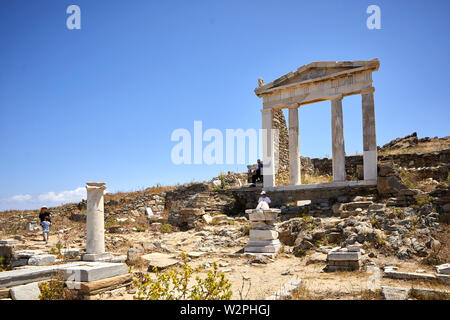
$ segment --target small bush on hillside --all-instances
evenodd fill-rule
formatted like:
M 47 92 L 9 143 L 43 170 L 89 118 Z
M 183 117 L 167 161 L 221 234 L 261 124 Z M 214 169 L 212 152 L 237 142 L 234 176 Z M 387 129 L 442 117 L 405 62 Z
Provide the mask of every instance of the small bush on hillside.
M 187 264 L 187 256 L 184 252 L 182 255 L 183 261 L 182 271 L 172 270 L 165 273 L 160 273 L 156 267 L 152 270 L 156 273 L 156 279 L 151 279 L 149 274 L 145 275 L 142 281 L 134 281 L 137 288 L 137 293 L 133 298 L 136 300 L 184 300 L 188 299 L 197 300 L 229 300 L 232 294 L 231 287 L 231 283 L 226 278 L 224 274 L 219 272 L 215 261 L 213 264 L 213 269 L 208 271 L 206 278 L 202 279 L 197 275 L 195 278 L 195 284 L 188 286 L 192 280 L 192 276 L 200 271 L 201 267 L 197 267 L 195 270 Z

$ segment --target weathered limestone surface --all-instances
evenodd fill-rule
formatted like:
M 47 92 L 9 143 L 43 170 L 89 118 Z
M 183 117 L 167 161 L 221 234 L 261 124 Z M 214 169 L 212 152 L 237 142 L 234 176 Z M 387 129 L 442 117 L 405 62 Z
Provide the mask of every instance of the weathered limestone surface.
M 60 265 L 42 266 L 29 266 L 22 269 L 0 272 L 0 288 L 6 288 L 49 279 L 56 275 L 58 272 L 62 272 L 65 276 L 66 280 L 77 281 L 90 281 L 102 279 L 124 274 L 127 273 L 127 265 L 123 263 L 88 262 L 79 261 Z
M 15 287 L 11 288 L 10 291 L 11 298 L 14 300 L 39 300 L 40 291 L 37 281 L 32 283 Z
M 92 262 L 88 264 L 83 264 L 71 267 L 67 267 L 61 268 L 66 280 L 76 281 L 81 282 L 89 282 L 126 274 L 128 270 L 126 263 L 116 263 L 96 262 Z
M 262 118 L 263 140 L 263 169 L 264 183 L 264 187 L 271 187 L 275 185 L 275 151 L 274 141 L 273 118 L 273 114 L 272 110 L 262 110 Z
M 172 255 L 161 253 L 156 252 L 145 255 L 144 255 L 140 258 L 145 261 L 149 264 L 148 269 L 148 271 L 152 272 L 155 266 L 158 270 L 162 270 L 170 267 L 179 264 L 179 261 Z
M 36 266 L 40 266 L 49 265 L 55 262 L 56 260 L 56 255 L 44 254 L 42 255 L 37 255 L 30 257 L 30 259 L 28 261 L 28 265 Z
M 286 283 L 286 284 L 273 295 L 266 298 L 265 300 L 272 300 L 287 299 L 291 298 L 293 292 L 299 288 L 302 284 L 302 280 L 296 276 L 292 278 Z
M 372 180 L 377 178 L 377 150 L 376 139 L 375 120 L 374 101 L 373 88 L 367 88 L 362 91 L 362 111 L 363 133 L 363 153 L 364 175 L 364 180 Z
M 104 230 L 104 191 L 106 188 L 105 183 L 100 183 L 90 182 L 86 183 L 87 195 L 87 208 L 86 227 L 87 231 L 86 246 L 86 254 L 83 255 L 82 259 L 86 261 L 105 261 L 111 258 L 110 254 L 105 253 Z
M 443 265 L 436 266 L 436 270 L 438 274 L 441 274 L 450 275 L 450 264 L 441 264 Z
M 382 294 L 386 300 L 406 300 L 408 297 L 410 289 L 406 288 L 400 288 L 392 287 L 382 286 Z
M 132 281 L 132 275 L 127 273 L 122 275 L 107 278 L 93 281 L 89 282 L 84 282 L 66 281 L 66 285 L 71 288 L 77 288 L 80 294 L 88 294 L 99 291 L 102 289 L 114 287 L 118 285 L 124 284 L 128 283 Z
M 360 259 L 361 257 L 360 246 L 353 245 L 346 248 L 336 247 L 329 251 L 327 257 L 327 265 L 324 271 L 350 270 L 348 271 L 355 270 L 359 270 L 360 266 Z
M 275 129 L 276 134 L 274 142 L 275 170 L 275 185 L 289 185 L 290 180 L 289 173 L 290 172 L 289 139 L 288 129 L 285 117 L 282 109 L 278 110 L 273 110 L 273 129 Z
M 333 177 L 333 181 L 346 181 L 345 170 L 345 153 L 343 121 L 342 102 L 342 96 L 339 97 L 331 101 L 331 116 L 332 138 L 332 159 Z
M 298 108 L 290 108 L 288 117 L 289 123 L 289 146 L 288 144 L 289 151 L 290 173 L 290 185 L 297 185 L 301 184 L 301 163 L 300 156 L 299 133 Z

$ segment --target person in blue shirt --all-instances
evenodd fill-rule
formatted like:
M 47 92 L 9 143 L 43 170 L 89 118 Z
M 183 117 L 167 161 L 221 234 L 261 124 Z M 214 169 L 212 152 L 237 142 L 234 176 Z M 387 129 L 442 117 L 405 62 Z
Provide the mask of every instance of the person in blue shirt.
M 50 229 L 51 222 L 50 221 L 49 217 L 45 217 L 44 221 L 42 222 L 43 232 L 44 239 L 46 243 L 47 245 L 48 243 L 48 236 Z
M 252 183 L 254 183 L 258 181 L 262 181 L 262 171 L 263 165 L 259 158 L 257 161 L 257 166 L 258 166 L 255 172 L 255 176 L 254 174 L 252 178 Z

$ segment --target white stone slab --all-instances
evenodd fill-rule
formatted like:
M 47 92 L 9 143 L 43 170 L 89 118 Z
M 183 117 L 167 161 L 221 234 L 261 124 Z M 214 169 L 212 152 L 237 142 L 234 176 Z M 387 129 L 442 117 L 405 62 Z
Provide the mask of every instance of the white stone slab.
M 14 300 L 39 300 L 40 290 L 37 282 L 27 284 L 11 288 L 10 291 L 11 298 Z
M 280 247 L 280 245 L 272 245 L 268 246 L 247 246 L 244 248 L 244 252 L 247 253 L 268 253 L 275 254 L 279 251 Z
M 174 255 L 172 255 L 161 253 L 155 252 L 153 253 L 148 254 L 142 256 L 141 259 L 149 263 L 148 270 L 148 271 L 152 271 L 153 267 L 155 267 L 159 270 L 162 270 L 175 265 L 179 264 L 178 260 L 174 258 Z
M 250 241 L 262 241 L 273 240 L 278 239 L 278 232 L 274 230 L 263 230 L 251 229 L 249 232 Z
M 37 266 L 51 265 L 52 264 L 56 261 L 56 255 L 44 254 L 42 255 L 36 255 L 31 257 L 28 261 L 28 265 Z
M 122 275 L 127 273 L 128 269 L 125 263 L 94 262 L 93 262 L 81 264 L 76 266 L 64 267 L 60 269 L 64 273 L 65 280 L 83 282 L 89 282 L 117 276 Z
M 279 245 L 281 244 L 278 238 L 274 240 L 258 241 L 249 241 L 248 246 L 264 246 L 275 245 Z
M 332 261 L 355 261 L 359 260 L 361 255 L 360 252 L 352 252 L 348 251 L 350 252 L 330 252 L 327 257 L 327 260 Z
M 14 239 L 2 239 L 4 240 L 0 240 L 0 245 L 13 245 L 18 244 L 18 241 Z
M 87 264 L 82 262 L 73 262 L 65 264 L 60 265 L 44 266 L 26 266 L 20 269 L 0 272 L 0 288 L 11 287 L 29 283 L 39 281 L 50 279 L 52 277 L 62 268 L 72 266 L 76 266 L 80 264 Z
M 392 287 L 382 286 L 382 294 L 386 300 L 405 300 L 408 298 L 409 292 L 410 289 L 406 288 L 400 288 Z
M 441 264 L 443 265 L 436 266 L 436 270 L 438 274 L 443 274 L 450 275 L 450 264 Z
M 19 258 L 30 258 L 34 256 L 41 255 L 45 254 L 45 252 L 41 250 L 17 250 L 19 251 L 14 251 L 14 257 Z

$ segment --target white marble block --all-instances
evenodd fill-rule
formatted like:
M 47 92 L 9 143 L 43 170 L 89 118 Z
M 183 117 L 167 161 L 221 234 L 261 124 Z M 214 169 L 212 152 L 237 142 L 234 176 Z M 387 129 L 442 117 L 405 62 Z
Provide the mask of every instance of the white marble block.
M 265 230 L 252 229 L 249 233 L 251 243 L 253 241 L 260 241 L 273 240 L 278 239 L 278 232 L 274 230 Z

